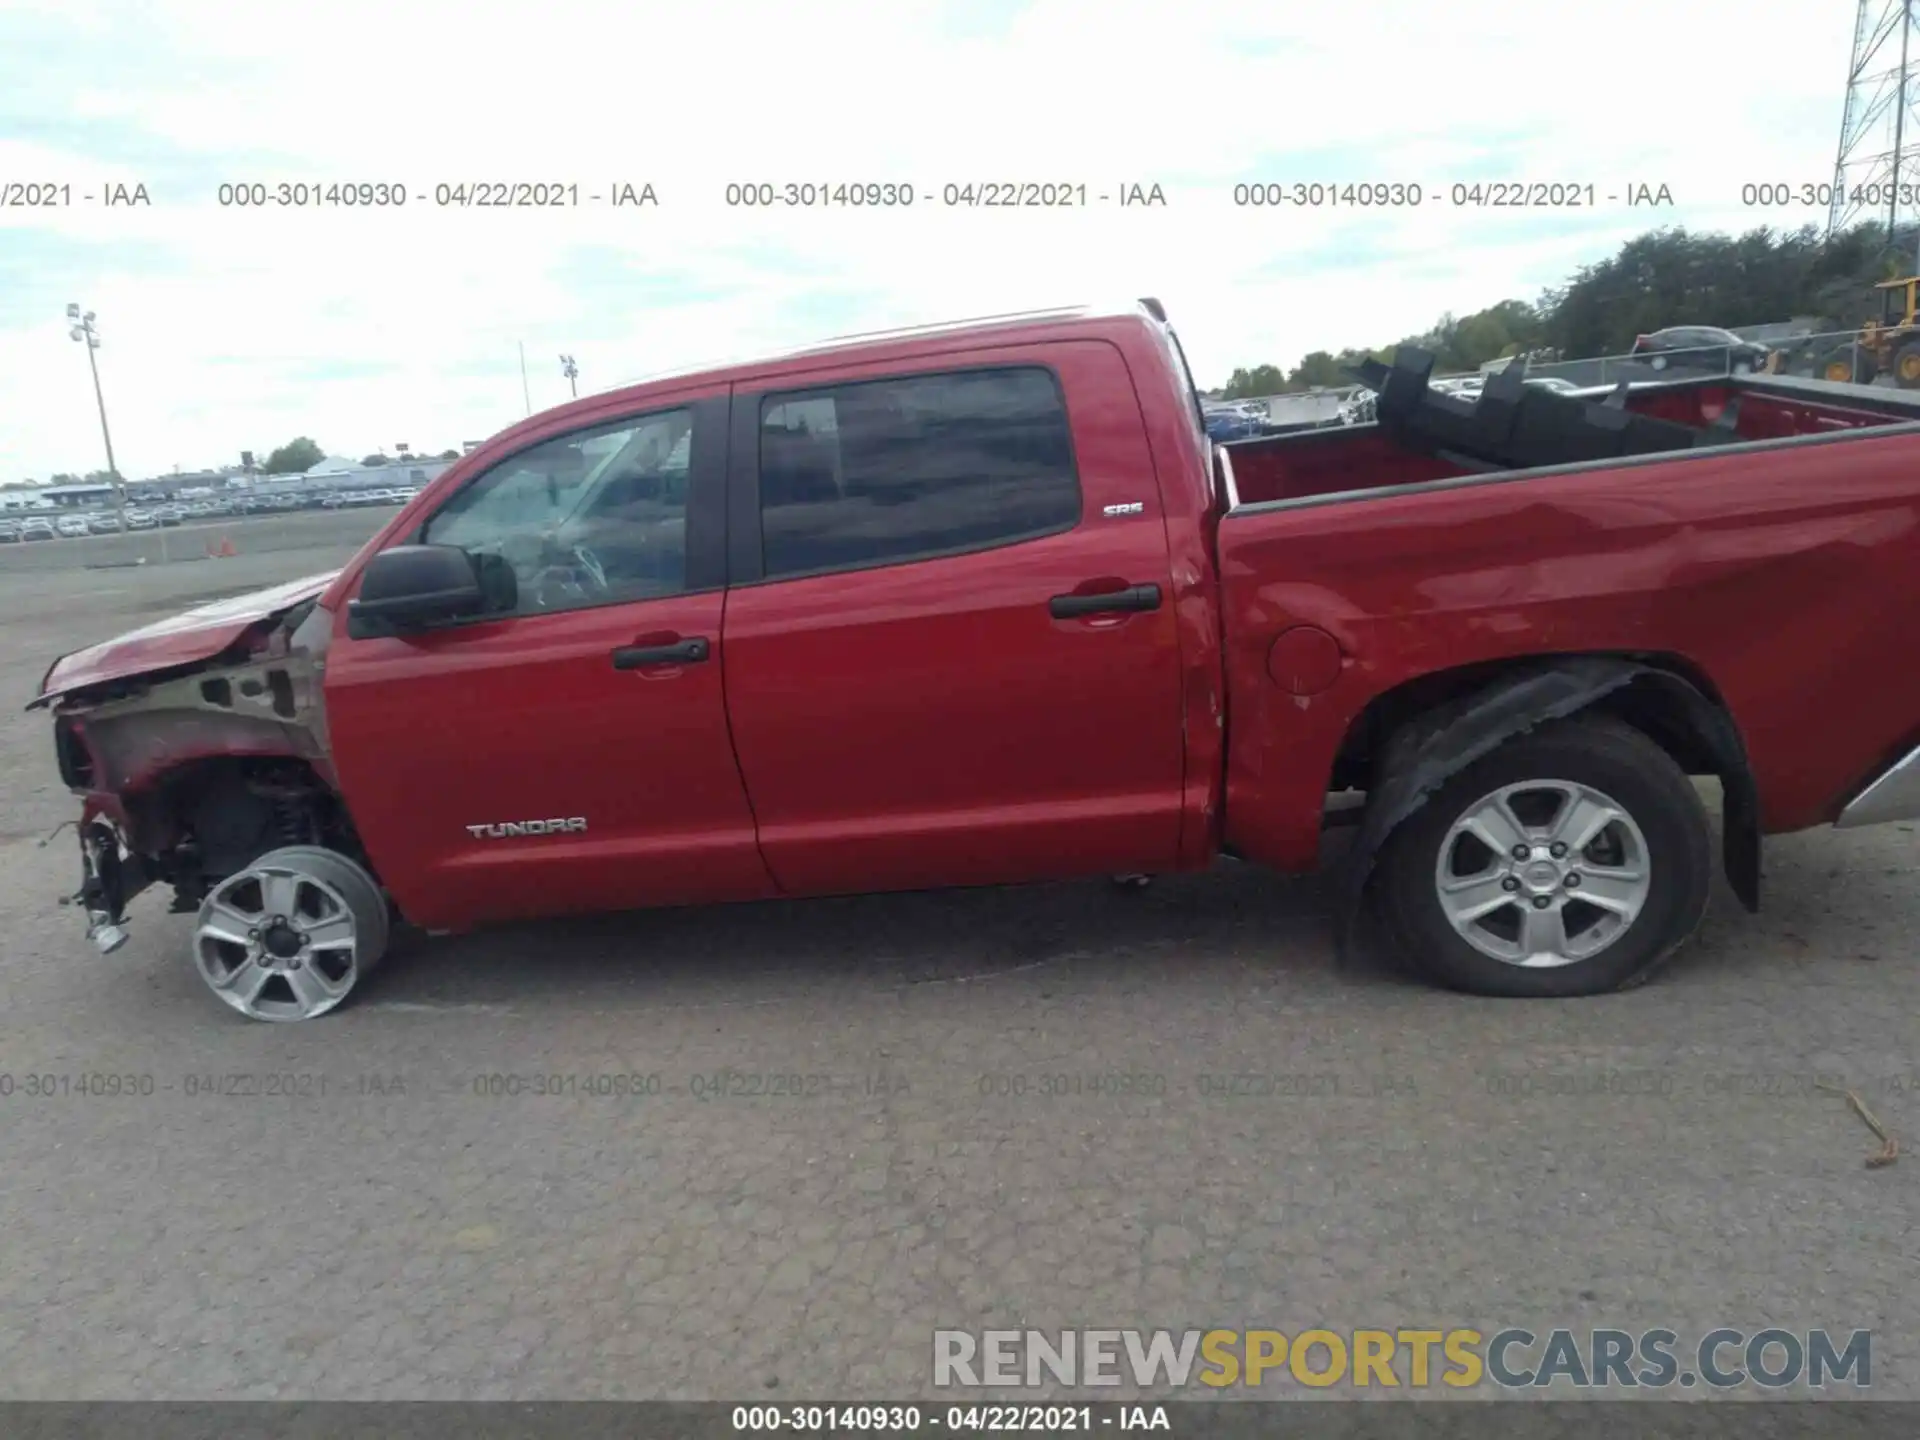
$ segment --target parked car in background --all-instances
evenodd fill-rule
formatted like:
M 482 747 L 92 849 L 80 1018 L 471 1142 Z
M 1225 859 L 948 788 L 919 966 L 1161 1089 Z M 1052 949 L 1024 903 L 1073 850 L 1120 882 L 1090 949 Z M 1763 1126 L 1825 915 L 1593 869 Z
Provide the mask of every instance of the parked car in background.
M 1242 406 L 1210 402 L 1201 405 L 1207 436 L 1217 442 L 1248 438 L 1264 433 L 1264 423 L 1247 413 Z
M 1745 340 L 1724 328 L 1708 326 L 1677 326 L 1638 336 L 1629 353 L 1656 370 L 1674 369 L 1707 370 L 1723 374 L 1744 374 L 1761 372 L 1770 368 L 1774 351 L 1762 343 Z
M 91 533 L 89 517 L 82 515 L 65 515 L 57 518 L 54 523 L 57 534 L 63 537 L 72 538 L 83 537 Z
M 141 509 L 129 509 L 126 513 L 126 525 L 131 530 L 142 530 L 155 528 L 157 524 L 156 518 L 152 512 Z
M 103 512 L 91 516 L 88 522 L 91 532 L 97 534 L 117 532 L 122 529 L 122 523 L 118 514 L 110 512 Z
M 33 517 L 20 522 L 19 538 L 23 541 L 50 540 L 56 537 L 53 523 L 44 517 Z
M 0 519 L 0 543 L 16 543 L 20 540 L 19 527 L 19 522 L 11 519 Z
M 187 512 L 178 504 L 167 504 L 158 507 L 152 512 L 155 520 L 162 526 L 177 526 L 183 523 Z
M 1346 425 L 1372 423 L 1377 419 L 1376 397 L 1372 391 L 1363 391 L 1341 404 L 1336 414 L 1335 423 Z

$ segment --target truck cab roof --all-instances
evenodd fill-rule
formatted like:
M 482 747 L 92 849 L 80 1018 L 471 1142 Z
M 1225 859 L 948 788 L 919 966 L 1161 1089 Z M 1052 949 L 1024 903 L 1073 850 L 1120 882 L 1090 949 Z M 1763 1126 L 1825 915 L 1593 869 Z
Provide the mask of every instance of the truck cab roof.
M 548 411 L 546 416 L 597 409 L 613 397 L 630 398 L 652 389 L 676 388 L 705 381 L 766 381 L 819 369 L 825 361 L 838 368 L 855 363 L 886 363 L 919 355 L 947 353 L 994 344 L 1019 344 L 1133 330 L 1164 322 L 1165 312 L 1157 300 L 1147 299 L 1121 304 L 1059 306 L 832 337 L 791 350 L 687 367 L 644 377 Z

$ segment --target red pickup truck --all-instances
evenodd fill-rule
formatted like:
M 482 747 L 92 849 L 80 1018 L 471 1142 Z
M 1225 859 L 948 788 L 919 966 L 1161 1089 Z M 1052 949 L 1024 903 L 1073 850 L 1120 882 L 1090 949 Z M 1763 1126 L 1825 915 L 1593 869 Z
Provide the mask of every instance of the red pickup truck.
M 158 881 L 194 919 L 192 961 L 218 997 L 255 1019 L 309 1019 L 345 1000 L 379 960 L 397 918 L 435 932 L 565 912 L 1195 870 L 1225 855 L 1287 871 L 1318 867 L 1329 828 L 1353 825 L 1336 873 L 1339 939 L 1367 898 L 1406 957 L 1442 983 L 1489 995 L 1570 996 L 1614 989 L 1646 977 L 1701 921 L 1715 862 L 1697 778 L 1718 777 L 1726 875 L 1744 905 L 1758 906 L 1761 834 L 1920 815 L 1920 668 L 1896 662 L 1890 631 L 1920 613 L 1920 410 L 1905 394 L 1778 377 L 1718 377 L 1567 395 L 1501 373 L 1472 400 L 1429 387 L 1431 359 L 1410 351 L 1362 376 L 1377 393 L 1374 421 L 1215 446 L 1163 307 L 1149 300 L 1115 312 L 1047 312 L 872 337 L 581 399 L 517 424 L 447 470 L 339 571 L 188 613 L 57 660 L 41 683 L 63 780 L 80 798 L 81 902 L 102 951 L 123 942 L 127 899 Z

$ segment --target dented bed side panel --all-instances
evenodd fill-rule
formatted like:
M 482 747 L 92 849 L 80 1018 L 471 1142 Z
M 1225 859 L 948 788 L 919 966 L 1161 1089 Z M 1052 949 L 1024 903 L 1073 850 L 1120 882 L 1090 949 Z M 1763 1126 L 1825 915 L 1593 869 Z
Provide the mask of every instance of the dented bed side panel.
M 1848 796 L 1920 733 L 1920 668 L 1888 664 L 1892 627 L 1920 611 L 1920 434 L 1864 431 L 1837 443 L 1818 440 L 1744 450 L 1706 450 L 1624 466 L 1604 466 L 1478 485 L 1448 484 L 1338 503 L 1233 511 L 1219 527 L 1232 736 L 1228 766 L 1228 841 L 1243 855 L 1291 870 L 1318 863 L 1324 798 L 1343 739 L 1371 701 L 1423 676 L 1544 657 L 1607 654 L 1646 658 L 1701 677 L 1730 715 L 1752 770 L 1760 828 L 1779 833 L 1831 821 Z M 1294 694 L 1269 675 L 1269 654 L 1283 629 L 1314 625 L 1337 641 L 1342 661 L 1328 684 L 1311 694 Z

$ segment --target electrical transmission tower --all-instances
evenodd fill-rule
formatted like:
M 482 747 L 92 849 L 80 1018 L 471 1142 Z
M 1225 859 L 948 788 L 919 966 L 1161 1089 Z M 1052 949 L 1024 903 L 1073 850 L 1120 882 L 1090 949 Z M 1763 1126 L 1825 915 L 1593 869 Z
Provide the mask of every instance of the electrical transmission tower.
M 1897 223 L 1920 209 L 1915 200 L 1920 197 L 1920 36 L 1916 36 L 1916 0 L 1859 0 L 1828 223 L 1829 235 L 1859 221 L 1884 214 L 1891 244 Z

